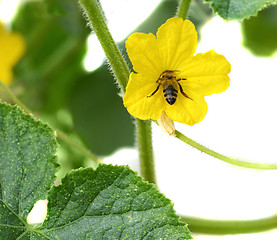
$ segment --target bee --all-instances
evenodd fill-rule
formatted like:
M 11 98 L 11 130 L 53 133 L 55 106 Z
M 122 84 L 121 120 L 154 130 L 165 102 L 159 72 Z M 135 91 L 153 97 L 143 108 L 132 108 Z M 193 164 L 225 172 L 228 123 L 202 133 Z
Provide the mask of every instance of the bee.
M 158 85 L 155 91 L 147 97 L 151 97 L 152 96 L 159 90 L 160 86 L 162 86 L 163 92 L 164 97 L 168 104 L 173 105 L 176 101 L 178 92 L 178 88 L 179 89 L 182 95 L 191 100 L 192 100 L 183 90 L 183 89 L 179 81 L 184 80 L 186 80 L 186 78 L 182 78 L 176 79 L 176 75 L 175 75 L 174 71 L 170 70 L 165 70 L 160 76 L 156 82 Z

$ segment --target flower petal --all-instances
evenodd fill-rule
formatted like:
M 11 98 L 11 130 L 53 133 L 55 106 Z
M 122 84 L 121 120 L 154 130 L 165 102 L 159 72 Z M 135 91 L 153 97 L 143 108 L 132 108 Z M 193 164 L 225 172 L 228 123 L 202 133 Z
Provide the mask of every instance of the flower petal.
M 170 118 L 174 121 L 180 122 L 181 123 L 185 123 L 189 125 L 193 125 L 202 121 L 206 114 L 207 110 L 207 105 L 205 100 L 204 97 L 195 95 L 192 92 L 186 91 L 186 94 L 192 99 L 189 99 L 185 97 L 180 93 L 179 92 L 176 101 L 173 105 L 167 105 L 165 109 L 165 111 L 169 118 Z
M 20 34 L 14 33 L 10 33 L 8 34 L 4 34 L 0 36 L 1 56 L 1 62 L 5 62 L 8 65 L 13 66 L 23 54 L 25 50 L 25 42 L 23 38 Z
M 166 23 L 161 26 L 158 30 L 157 35 L 157 39 L 159 47 L 160 53 L 160 58 L 162 59 L 163 69 L 166 70 L 179 70 L 180 66 L 186 63 L 193 55 L 196 49 L 197 43 L 197 33 L 193 24 L 188 20 L 184 20 L 181 18 L 175 17 L 167 20 Z
M 4 65 L 4 66 L 0 64 L 0 81 L 4 82 L 6 85 L 10 85 L 12 80 L 13 74 L 11 70 L 10 66 L 8 66 Z
M 230 64 L 223 55 L 218 54 L 213 51 L 210 51 L 204 54 L 200 53 L 193 57 L 190 62 L 184 65 L 177 74 L 177 78 L 182 77 L 186 78 L 186 80 L 180 82 L 184 88 L 188 89 L 188 88 L 201 95 L 206 96 L 215 93 L 220 93 L 224 91 L 229 87 L 230 83 L 230 79 L 228 75 L 232 69 Z
M 154 79 L 149 79 L 149 76 L 141 74 L 130 73 L 130 76 L 125 95 L 123 99 L 124 105 L 127 109 L 129 113 L 135 117 L 143 120 L 150 119 L 157 120 L 161 115 L 166 103 L 164 99 L 161 86 L 159 89 L 153 96 L 149 97 L 153 92 L 157 89 L 158 85 Z
M 0 21 L 0 50 L 1 54 L 0 63 L 0 80 L 9 85 L 11 81 L 13 76 L 12 71 L 12 67 L 16 64 L 23 54 L 25 50 L 25 42 L 23 38 L 20 34 L 14 33 L 10 33 L 6 31 L 2 23 Z
M 152 34 L 134 33 L 127 39 L 126 44 L 126 49 L 129 57 L 133 65 L 135 71 L 139 73 L 145 73 L 151 76 L 151 74 L 157 78 L 162 73 L 161 62 L 156 37 Z

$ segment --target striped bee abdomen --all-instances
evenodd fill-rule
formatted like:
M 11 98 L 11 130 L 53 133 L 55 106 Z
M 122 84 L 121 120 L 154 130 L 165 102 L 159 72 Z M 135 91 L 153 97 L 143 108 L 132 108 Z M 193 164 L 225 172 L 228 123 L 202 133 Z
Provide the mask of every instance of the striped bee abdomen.
M 156 89 L 149 95 L 148 94 L 147 98 L 151 97 L 155 94 L 157 93 L 161 86 L 163 90 L 163 95 L 168 104 L 172 105 L 176 102 L 178 91 L 179 89 L 180 91 L 180 93 L 185 97 L 191 100 L 192 100 L 183 90 L 183 89 L 179 81 L 184 80 L 186 80 L 186 78 L 179 78 L 177 79 L 175 74 L 174 71 L 170 70 L 166 70 L 161 74 L 159 78 L 156 82 L 158 85 Z
M 171 85 L 169 85 L 165 88 L 163 90 L 164 97 L 169 104 L 172 105 L 175 103 L 177 96 L 178 90 L 175 89 L 173 85 L 169 84 Z

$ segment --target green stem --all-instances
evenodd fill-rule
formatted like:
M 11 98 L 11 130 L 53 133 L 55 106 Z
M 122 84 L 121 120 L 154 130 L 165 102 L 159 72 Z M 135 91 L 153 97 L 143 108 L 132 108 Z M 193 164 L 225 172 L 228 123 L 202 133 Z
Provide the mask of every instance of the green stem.
M 58 130 L 53 129 L 56 133 L 57 137 L 67 143 L 73 147 L 78 150 L 86 156 L 93 160 L 93 161 L 100 162 L 100 160 L 90 152 L 86 149 L 73 140 L 64 133 Z M 0 86 L 2 86 L 7 93 L 8 93 L 10 97 L 16 105 L 17 105 L 27 114 L 33 115 L 34 116 L 30 110 L 15 96 L 8 86 L 1 81 L 0 82 Z
M 137 135 L 138 139 L 137 139 L 139 151 L 140 163 L 141 174 L 146 181 L 156 184 L 155 175 L 155 168 L 153 154 L 152 144 L 151 125 L 151 121 L 149 120 L 145 121 L 137 119 L 136 124 L 137 122 Z
M 128 81 L 129 75 L 129 71 L 127 65 L 122 56 L 111 35 L 107 26 L 100 6 L 96 0 L 79 0 L 85 11 L 92 26 L 92 27 L 98 38 L 116 77 L 121 88 L 122 92 L 124 92 Z M 151 121 L 145 121 L 137 120 L 137 129 L 138 147 L 140 159 L 141 173 L 142 177 L 147 181 L 155 184 L 155 172 L 154 165 L 152 144 L 151 127 Z
M 84 9 L 84 11 L 87 15 L 93 30 L 98 38 L 98 39 L 101 44 L 103 49 L 117 79 L 122 91 L 124 92 L 128 81 L 129 75 L 129 71 L 127 65 L 122 56 L 115 42 L 112 37 L 106 24 L 105 19 L 100 6 L 96 0 L 79 0 Z
M 255 169 L 277 169 L 277 165 L 273 164 L 267 164 L 253 163 L 241 161 L 233 158 L 230 158 L 216 152 L 205 147 L 189 138 L 180 132 L 176 130 L 175 133 L 177 138 L 202 152 L 204 152 L 209 155 L 228 163 L 242 167 L 250 168 Z
M 271 230 L 277 228 L 277 216 L 275 215 L 270 217 L 254 220 L 217 220 L 203 219 L 191 217 L 181 217 L 181 221 L 187 222 L 189 230 L 195 233 L 209 234 L 218 235 L 235 234 L 252 233 L 262 232 Z
M 178 8 L 177 15 L 177 16 L 182 18 L 185 19 L 187 18 L 189 6 L 190 6 L 191 0 L 181 0 L 181 2 Z

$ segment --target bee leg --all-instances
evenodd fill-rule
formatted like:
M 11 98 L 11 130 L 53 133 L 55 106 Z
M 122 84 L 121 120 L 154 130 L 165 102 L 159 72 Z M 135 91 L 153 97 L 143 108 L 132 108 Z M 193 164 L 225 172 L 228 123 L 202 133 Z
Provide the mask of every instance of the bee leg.
M 152 96 L 159 90 L 160 84 L 158 84 L 158 87 L 156 89 L 151 95 L 147 96 L 147 98 Z
M 186 80 L 188 79 L 185 78 L 181 78 L 177 79 L 177 81 Z
M 183 90 L 183 89 L 180 83 L 178 83 L 180 90 L 181 94 L 187 98 L 193 101 L 194 100 L 189 97 L 188 96 Z M 178 81 L 178 80 L 177 79 L 177 81 Z

